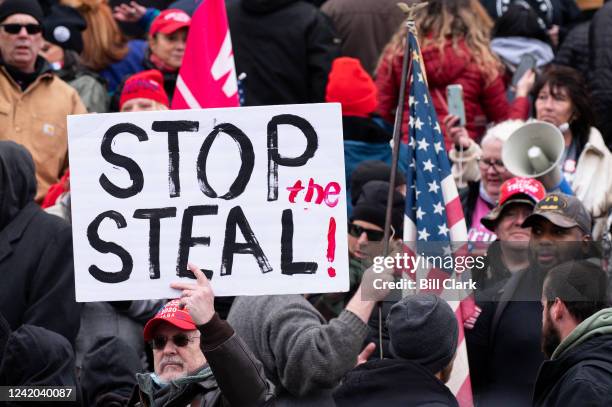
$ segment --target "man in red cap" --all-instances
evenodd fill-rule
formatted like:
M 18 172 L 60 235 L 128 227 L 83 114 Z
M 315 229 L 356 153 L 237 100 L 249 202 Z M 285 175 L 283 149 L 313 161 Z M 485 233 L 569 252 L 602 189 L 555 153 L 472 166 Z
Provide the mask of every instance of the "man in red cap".
M 262 366 L 229 324 L 218 316 L 214 308 L 214 295 L 208 279 L 196 266 L 188 265 L 196 278 L 196 283 L 174 282 L 171 287 L 182 291 L 181 298 L 168 302 L 144 327 L 144 339 L 152 345 L 154 364 L 154 373 L 137 375 L 139 397 L 133 396 L 129 406 L 139 401 L 142 405 L 185 406 L 219 406 L 223 405 L 242 406 L 252 406 L 261 405 L 272 397 L 272 390 L 265 378 Z
M 529 265 L 528 250 L 531 233 L 530 229 L 521 227 L 523 222 L 533 211 L 534 206 L 546 196 L 546 190 L 542 183 L 535 179 L 515 177 L 506 181 L 501 185 L 499 199 L 497 206 L 481 219 L 481 224 L 496 234 L 498 240 L 489 247 L 487 254 L 489 261 L 489 267 L 479 286 L 480 290 L 511 277 L 512 273 L 526 269 Z

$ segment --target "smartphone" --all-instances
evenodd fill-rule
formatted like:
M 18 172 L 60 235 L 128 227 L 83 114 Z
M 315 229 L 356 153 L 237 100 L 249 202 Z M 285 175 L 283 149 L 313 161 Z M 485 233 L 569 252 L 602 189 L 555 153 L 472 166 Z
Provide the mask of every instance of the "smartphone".
M 466 124 L 465 112 L 462 86 L 458 84 L 454 84 L 452 85 L 448 85 L 446 89 L 447 93 L 447 99 L 448 111 L 449 115 L 454 115 L 460 118 L 459 125 L 464 127 Z
M 532 69 L 532 70 L 536 68 L 536 58 L 531 54 L 527 53 L 522 55 L 520 62 L 515 71 L 510 84 L 514 87 L 522 77 L 528 70 Z

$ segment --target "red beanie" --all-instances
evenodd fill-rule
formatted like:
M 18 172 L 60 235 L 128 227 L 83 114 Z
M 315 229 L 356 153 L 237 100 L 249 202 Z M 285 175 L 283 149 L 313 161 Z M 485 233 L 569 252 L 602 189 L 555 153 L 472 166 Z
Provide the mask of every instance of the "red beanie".
M 333 61 L 332 68 L 330 73 L 326 91 L 326 102 L 340 102 L 342 105 L 342 114 L 345 116 L 352 116 L 367 117 L 376 110 L 378 104 L 377 95 L 377 89 L 371 77 L 364 69 L 358 59 L 347 57 L 340 57 Z
M 121 111 L 123 106 L 127 101 L 138 98 L 151 99 L 169 107 L 168 97 L 164 89 L 163 84 L 164 80 L 161 72 L 157 70 L 148 70 L 137 73 L 127 79 L 121 94 L 119 106 Z

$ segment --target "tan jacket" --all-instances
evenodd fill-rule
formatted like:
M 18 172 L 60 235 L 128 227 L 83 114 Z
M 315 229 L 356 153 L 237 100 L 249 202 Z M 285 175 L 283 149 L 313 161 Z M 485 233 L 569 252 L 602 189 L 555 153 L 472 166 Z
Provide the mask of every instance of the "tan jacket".
M 571 185 L 576 197 L 580 199 L 593 218 L 593 226 L 592 235 L 594 240 L 600 240 L 606 232 L 610 230 L 612 219 L 609 212 L 612 208 L 612 155 L 606 146 L 600 133 L 597 129 L 592 127 L 589 136 L 588 141 L 583 149 L 577 162 L 576 170 Z M 469 148 L 464 151 L 462 156 L 458 151 L 451 151 L 449 158 L 453 161 L 452 172 L 457 182 L 476 181 L 480 179 L 477 160 L 481 153 L 481 149 L 476 143 L 472 143 Z
M 66 116 L 72 114 L 81 114 L 87 112 L 76 91 L 63 81 L 50 72 L 43 72 L 24 92 L 9 75 L 4 67 L 0 67 L 0 140 L 11 140 L 23 145 L 29 150 L 33 157 L 36 168 L 36 175 L 38 186 L 36 197 L 36 202 L 41 202 L 50 185 L 58 182 L 68 164 L 67 123 Z

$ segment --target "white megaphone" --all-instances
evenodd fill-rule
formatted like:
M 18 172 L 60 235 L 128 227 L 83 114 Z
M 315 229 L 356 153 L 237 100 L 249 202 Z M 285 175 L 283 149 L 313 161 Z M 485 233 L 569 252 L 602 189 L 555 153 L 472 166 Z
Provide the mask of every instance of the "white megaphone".
M 504 144 L 502 151 L 502 160 L 507 170 L 516 176 L 534 178 L 540 181 L 549 192 L 561 188 L 563 193 L 569 186 L 562 186 L 564 179 L 559 166 L 562 159 L 565 147 L 564 138 L 560 129 L 550 123 L 539 121 L 532 121 L 525 124 L 513 132 Z

